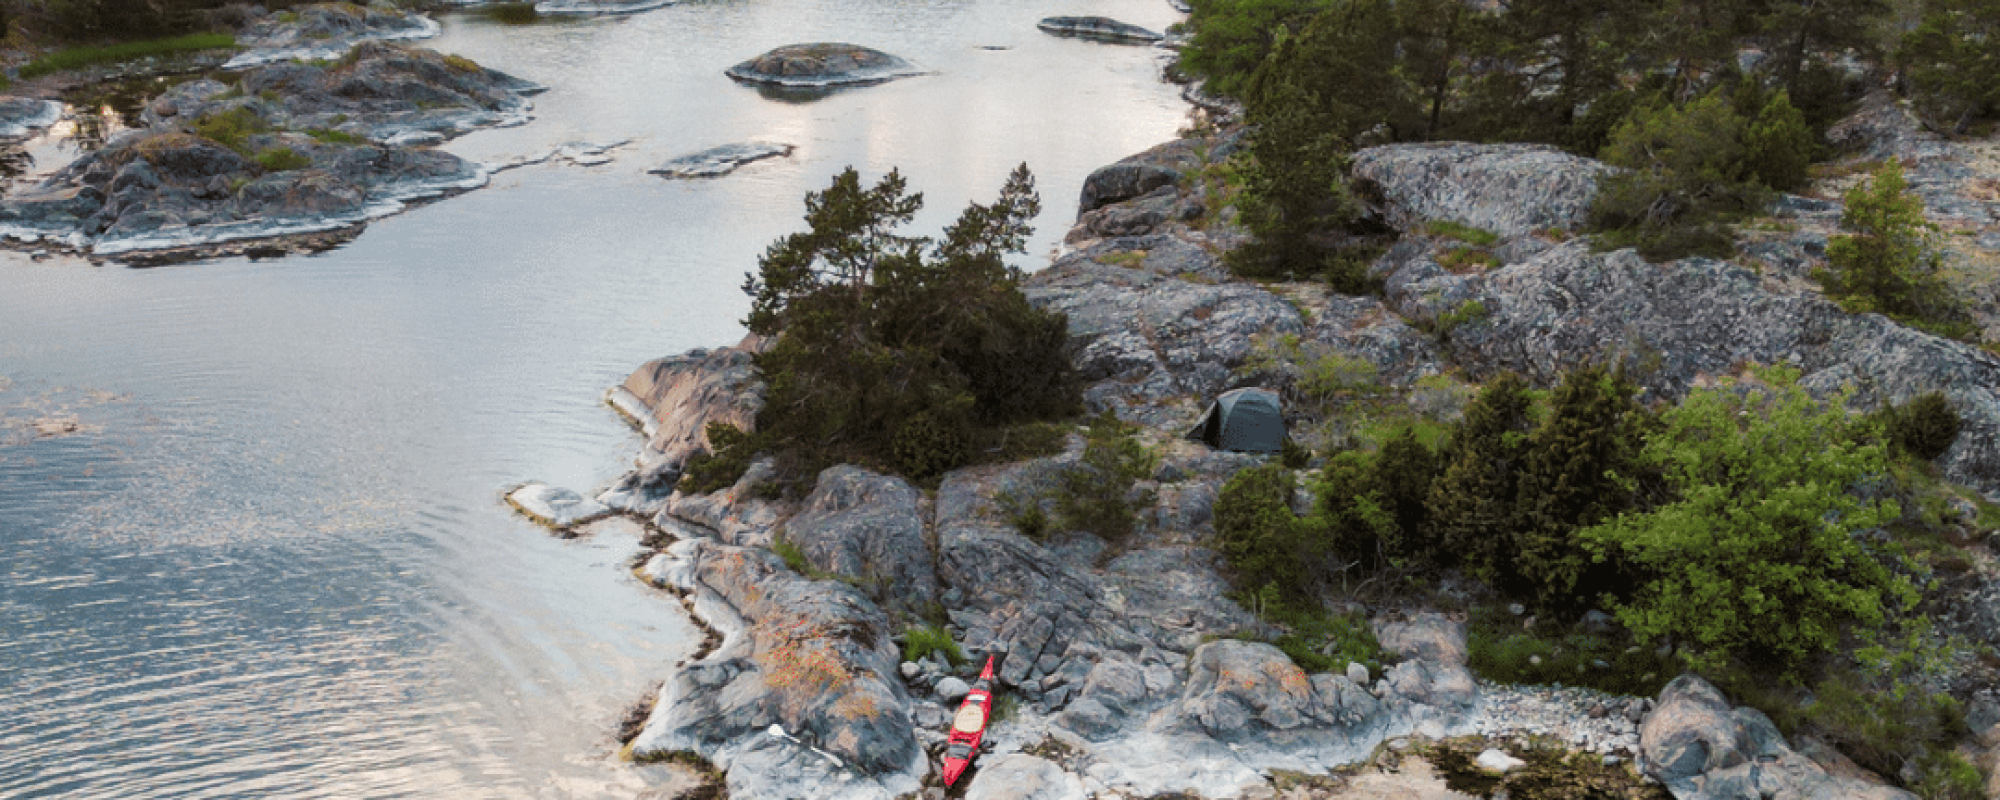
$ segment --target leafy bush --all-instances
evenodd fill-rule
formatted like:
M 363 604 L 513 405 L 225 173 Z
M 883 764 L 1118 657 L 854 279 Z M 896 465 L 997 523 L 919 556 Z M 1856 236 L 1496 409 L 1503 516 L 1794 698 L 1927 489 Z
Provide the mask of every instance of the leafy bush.
M 1734 251 L 1733 239 L 1722 224 L 1760 209 L 1765 199 L 1761 185 L 1745 177 L 1744 121 L 1717 90 L 1684 105 L 1658 104 L 1638 106 L 1627 120 L 1616 127 L 1599 158 L 1621 169 L 1605 173 L 1590 212 L 1593 226 L 1605 232 L 1607 241 L 1616 246 L 1635 246 L 1649 259 L 1671 259 L 1689 255 L 1726 256 Z
M 1627 559 L 1643 578 L 1630 600 L 1613 604 L 1620 619 L 1641 638 L 1678 641 L 1686 658 L 1697 668 L 1716 667 L 1732 657 L 1791 670 L 1838 645 L 1851 626 L 1866 631 L 1881 626 L 1889 612 L 1914 605 L 1917 591 L 1855 535 L 1898 517 L 1894 502 L 1861 498 L 1849 488 L 1887 469 L 1883 447 L 1861 443 L 1862 421 L 1849 415 L 1841 400 L 1822 406 L 1796 384 L 1797 371 L 1775 368 L 1755 371 L 1753 379 L 1697 390 L 1678 406 L 1663 413 L 1661 431 L 1646 438 L 1638 462 L 1661 471 L 1674 499 L 1645 513 L 1627 514 L 1576 534 L 1597 556 Z
M 948 631 L 938 626 L 917 626 L 909 628 L 906 632 L 903 660 L 907 662 L 915 662 L 933 654 L 942 655 L 953 667 L 966 663 L 966 657 Z
M 1366 616 L 1359 613 L 1336 614 L 1279 606 L 1269 616 L 1284 631 L 1268 642 L 1284 651 L 1295 664 L 1308 673 L 1342 671 L 1350 663 L 1363 664 L 1375 675 L 1380 675 L 1390 660 L 1381 647 Z
M 1909 788 L 1923 800 L 1981 800 L 1986 797 L 1985 789 L 1986 781 L 1979 768 L 1966 760 L 1958 752 L 1940 747 L 1928 751 L 1917 760 L 1916 768 L 1920 779 Z

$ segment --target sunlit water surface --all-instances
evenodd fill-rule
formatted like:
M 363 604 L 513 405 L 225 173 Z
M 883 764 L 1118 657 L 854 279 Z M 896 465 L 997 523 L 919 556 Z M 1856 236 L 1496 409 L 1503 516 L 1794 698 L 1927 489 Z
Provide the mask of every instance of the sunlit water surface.
M 1176 18 L 1164 0 L 892 0 L 862 4 L 754 1 L 692 3 L 625 18 L 511 27 L 454 15 L 431 46 L 549 85 L 531 125 L 471 135 L 449 146 L 467 157 L 502 163 L 568 142 L 624 143 L 607 166 L 548 163 L 498 173 L 490 187 L 375 223 L 352 244 L 317 256 L 258 261 L 232 259 L 145 270 L 0 255 L 0 781 L 0 797 L 139 798 L 284 797 L 635 797 L 664 778 L 617 761 L 611 732 L 618 717 L 691 649 L 695 636 L 674 600 L 640 586 L 623 567 L 637 547 L 631 529 L 564 542 L 508 513 L 500 498 L 511 485 L 534 478 L 587 490 L 613 478 L 639 444 L 599 397 L 644 359 L 737 339 L 747 302 L 738 285 L 768 242 L 798 227 L 802 196 L 851 163 L 871 179 L 898 166 L 930 203 L 915 229 L 935 232 L 969 200 L 989 200 L 1013 165 L 1026 161 L 1039 176 L 1046 207 L 1033 251 L 1045 256 L 1073 217 L 1076 193 L 1089 170 L 1168 138 L 1186 120 L 1172 87 L 1159 83 L 1160 51 L 1047 37 L 1033 27 L 1041 16 L 1100 13 L 1160 30 Z M 723 78 L 721 69 L 776 45 L 841 40 L 898 53 L 935 73 L 814 99 L 771 97 Z M 669 183 L 644 171 L 685 152 L 746 140 L 793 143 L 797 152 L 717 180 Z

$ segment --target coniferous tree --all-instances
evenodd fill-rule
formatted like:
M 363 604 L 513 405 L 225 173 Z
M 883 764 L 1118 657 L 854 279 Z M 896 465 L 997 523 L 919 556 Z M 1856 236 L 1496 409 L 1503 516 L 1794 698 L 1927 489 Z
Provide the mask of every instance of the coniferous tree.
M 1513 372 L 1503 372 L 1488 382 L 1468 407 L 1441 459 L 1444 467 L 1429 491 L 1429 515 L 1444 560 L 1457 559 L 1476 574 L 1500 584 L 1512 580 L 1510 543 L 1518 520 L 1515 508 L 1520 473 L 1526 465 L 1527 437 L 1532 429 L 1532 405 L 1526 382 Z
M 1598 594 L 1619 589 L 1610 570 L 1594 565 L 1591 551 L 1575 538 L 1575 532 L 1633 507 L 1636 449 L 1643 433 L 1643 411 L 1634 399 L 1637 389 L 1620 368 L 1616 372 L 1597 365 L 1572 369 L 1551 395 L 1548 417 L 1528 439 L 1528 452 L 1517 490 L 1516 560 L 1520 585 L 1512 588 L 1539 601 L 1546 608 L 1559 609 L 1575 600 L 1589 604 Z
M 1926 0 L 1921 24 L 1903 37 L 1896 54 L 1912 96 L 1914 109 L 1927 125 L 1948 135 L 1962 134 L 1976 121 L 2000 111 L 2000 51 L 1992 45 L 2000 39 L 2000 3 L 1995 0 Z

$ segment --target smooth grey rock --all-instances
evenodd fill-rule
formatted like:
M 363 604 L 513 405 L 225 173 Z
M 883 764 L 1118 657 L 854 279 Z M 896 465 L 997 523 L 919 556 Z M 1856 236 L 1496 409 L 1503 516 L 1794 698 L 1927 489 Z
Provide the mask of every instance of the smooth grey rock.
M 1378 188 L 1386 204 L 1385 215 L 1395 226 L 1406 231 L 1421 229 L 1428 221 L 1443 220 L 1490 231 L 1504 238 L 1520 237 L 1543 229 L 1583 230 L 1599 176 L 1611 169 L 1600 162 L 1571 155 L 1549 146 L 1510 144 L 1483 145 L 1450 142 L 1388 145 L 1361 149 L 1354 154 L 1353 176 Z
M 1464 623 L 1435 612 L 1421 612 L 1408 618 L 1377 621 L 1375 625 L 1377 639 L 1385 651 L 1399 655 L 1407 659 L 1423 659 L 1443 664 L 1462 665 L 1466 662 L 1466 632 Z
M 767 343 L 753 334 L 734 347 L 691 350 L 681 355 L 652 360 L 638 368 L 621 384 L 635 407 L 644 409 L 638 422 L 648 437 L 647 448 L 655 457 L 653 466 L 643 478 L 650 480 L 678 479 L 679 468 L 689 455 L 709 450 L 705 426 L 714 421 L 751 431 L 765 397 L 765 385 L 751 360 Z
M 813 43 L 780 47 L 729 68 L 724 74 L 739 81 L 787 87 L 818 88 L 876 83 L 907 76 L 922 74 L 921 70 L 902 58 L 861 46 L 837 43 Z
M 1139 26 L 1100 16 L 1059 16 L 1042 19 L 1037 25 L 1039 29 L 1055 35 L 1076 37 L 1116 43 L 1135 44 L 1149 44 L 1160 41 L 1163 37 L 1158 33 Z
M 849 464 L 824 469 L 800 511 L 786 522 L 785 539 L 797 546 L 814 567 L 827 573 L 854 578 L 869 591 L 878 604 L 916 612 L 935 600 L 939 593 L 936 573 L 925 538 L 920 493 L 902 478 L 880 475 Z
M 1348 679 L 1357 685 L 1362 686 L 1368 685 L 1370 681 L 1370 672 L 1367 666 L 1359 663 L 1350 661 L 1345 670 L 1345 674 Z
M 982 763 L 965 792 L 965 800 L 1082 800 L 1087 797 L 1079 777 L 1065 771 L 1053 762 L 1023 753 L 1010 753 L 993 757 Z
M 941 702 L 952 703 L 963 699 L 970 691 L 969 685 L 963 680 L 954 676 L 948 676 L 937 682 L 934 692 Z
M 1876 800 L 1914 800 L 1910 793 L 1850 777 L 1831 775 L 1815 762 L 1792 749 L 1765 715 L 1749 707 L 1732 708 L 1718 690 L 1697 676 L 1682 675 L 1664 687 L 1655 709 L 1640 728 L 1640 751 L 1646 774 L 1662 782 L 1681 800 L 1735 800 L 1739 798 L 1800 798 L 1837 797 Z
M 1158 189 L 1174 186 L 1182 177 L 1181 171 L 1158 164 L 1121 162 L 1094 170 L 1086 177 L 1079 201 L 1079 214 L 1095 210 L 1110 204 L 1144 196 Z
M 732 172 L 741 165 L 764 159 L 788 156 L 796 149 L 789 144 L 745 143 L 724 145 L 677 157 L 647 172 L 671 179 L 718 177 Z

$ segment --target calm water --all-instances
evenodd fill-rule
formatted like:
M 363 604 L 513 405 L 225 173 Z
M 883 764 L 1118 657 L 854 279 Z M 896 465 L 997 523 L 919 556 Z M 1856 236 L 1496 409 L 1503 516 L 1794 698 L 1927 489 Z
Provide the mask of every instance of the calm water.
M 1164 0 L 894 0 L 861 5 L 799 0 L 693 3 L 627 18 L 510 28 L 453 16 L 434 46 L 549 85 L 531 125 L 472 135 L 450 146 L 468 157 L 500 162 L 573 141 L 625 143 L 603 167 L 547 164 L 500 172 L 491 187 L 378 222 L 352 244 L 317 256 L 261 261 L 234 259 L 147 270 L 0 255 L 0 662 L 0 797 L 635 797 L 662 777 L 613 759 L 615 719 L 693 645 L 675 601 L 640 587 L 622 567 L 637 545 L 629 529 L 563 542 L 509 514 L 500 496 L 528 478 L 588 489 L 611 479 L 640 443 L 598 398 L 646 358 L 735 340 L 748 302 L 736 287 L 765 245 L 798 225 L 801 196 L 850 163 L 871 179 L 898 165 L 930 202 L 917 230 L 933 233 L 971 199 L 989 200 L 1016 162 L 1036 170 L 1047 208 L 1034 249 L 1047 252 L 1071 219 L 1080 182 L 1090 169 L 1168 138 L 1186 119 L 1172 88 L 1158 83 L 1159 51 L 1049 38 L 1032 27 L 1041 16 L 1097 13 L 1160 29 L 1176 19 Z M 901 54 L 938 74 L 801 101 L 767 96 L 721 77 L 722 68 L 781 43 L 848 40 Z M 668 183 L 643 171 L 684 152 L 748 139 L 796 144 L 796 154 L 713 181 Z

